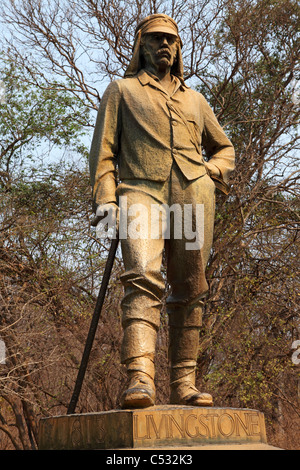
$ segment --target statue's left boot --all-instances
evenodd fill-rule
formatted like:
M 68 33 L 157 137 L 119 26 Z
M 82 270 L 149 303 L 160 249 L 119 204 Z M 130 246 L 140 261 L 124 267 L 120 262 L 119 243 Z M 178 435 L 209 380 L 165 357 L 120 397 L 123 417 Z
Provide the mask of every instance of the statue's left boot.
M 169 325 L 170 345 L 169 356 L 171 365 L 170 378 L 170 387 L 171 391 L 170 398 L 170 403 L 175 404 L 193 406 L 213 406 L 213 399 L 211 395 L 207 393 L 201 392 L 196 388 L 195 383 L 197 359 L 199 346 L 199 332 L 202 319 L 202 304 L 196 307 L 190 308 L 177 307 L 176 309 L 169 309 Z

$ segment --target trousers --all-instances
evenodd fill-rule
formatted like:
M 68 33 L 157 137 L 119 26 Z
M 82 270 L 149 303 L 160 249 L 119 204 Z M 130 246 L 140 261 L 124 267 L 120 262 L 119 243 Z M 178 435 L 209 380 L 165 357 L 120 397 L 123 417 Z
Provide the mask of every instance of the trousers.
M 123 342 L 121 360 L 123 364 L 137 357 L 153 357 L 154 342 L 149 341 L 149 335 L 160 327 L 160 317 L 162 306 L 162 300 L 166 291 L 166 286 L 170 286 L 170 294 L 166 300 L 168 314 L 170 315 L 184 311 L 188 322 L 187 310 L 192 311 L 195 318 L 195 308 L 203 304 L 202 300 L 208 289 L 205 272 L 212 245 L 215 213 L 215 184 L 208 174 L 188 182 L 174 161 L 169 179 L 163 183 L 140 180 L 126 180 L 119 185 L 117 191 L 120 209 L 120 235 L 124 269 L 121 279 L 124 289 L 124 296 L 121 303 L 122 311 L 122 324 L 126 333 Z M 139 327 L 130 328 L 138 321 L 150 327 L 144 342 L 138 331 Z M 162 270 L 164 255 L 166 260 L 166 271 Z

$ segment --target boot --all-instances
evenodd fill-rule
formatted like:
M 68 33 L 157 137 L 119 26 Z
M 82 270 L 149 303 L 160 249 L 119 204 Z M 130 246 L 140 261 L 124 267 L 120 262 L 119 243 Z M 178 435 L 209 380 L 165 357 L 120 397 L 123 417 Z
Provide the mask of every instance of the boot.
M 154 360 L 157 330 L 150 323 L 143 321 L 131 321 L 125 328 L 122 349 L 122 363 L 126 364 L 127 368 L 128 382 L 127 388 L 121 398 L 121 406 L 123 409 L 128 408 L 143 408 L 155 405 L 155 397 L 156 395 L 154 381 L 155 372 L 154 365 Z
M 179 364 L 178 362 L 177 367 L 172 368 L 171 377 L 171 388 L 170 403 L 175 404 L 191 406 L 213 406 L 213 400 L 211 395 L 207 393 L 203 393 L 198 390 L 195 385 L 195 366 L 189 366 L 185 367 L 183 363 Z
M 121 409 L 138 408 L 144 408 L 152 406 L 155 404 L 155 400 L 156 394 L 155 390 L 154 379 L 147 373 L 143 371 L 132 371 L 128 370 L 128 376 L 129 382 L 126 391 L 122 394 L 121 401 Z
M 170 403 L 175 404 L 193 406 L 213 406 L 213 400 L 210 394 L 201 392 L 195 387 L 196 368 L 199 344 L 199 333 L 202 317 L 202 305 L 195 307 L 178 307 L 175 309 L 168 308 L 169 313 L 170 335 L 170 351 L 169 351 L 171 366 L 170 386 L 171 390 Z

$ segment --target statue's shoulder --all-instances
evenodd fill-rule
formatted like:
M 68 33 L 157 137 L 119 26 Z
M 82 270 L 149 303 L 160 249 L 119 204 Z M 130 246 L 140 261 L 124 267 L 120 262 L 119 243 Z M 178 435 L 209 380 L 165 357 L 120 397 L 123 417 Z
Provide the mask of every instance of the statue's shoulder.
M 114 79 L 116 80 L 112 80 L 108 85 L 106 89 L 106 91 L 110 91 L 119 90 L 120 88 L 120 83 L 118 83 L 122 81 L 122 79 Z
M 118 81 L 121 88 L 124 89 L 130 89 L 136 87 L 139 83 L 140 85 L 140 79 L 139 81 L 140 74 L 135 75 L 126 77 L 123 78 Z
M 203 95 L 201 94 L 203 93 L 201 93 L 195 89 L 185 85 L 186 89 L 186 91 L 190 94 L 196 99 L 200 100 L 204 100 L 205 99 Z
M 196 103 L 197 102 L 203 106 L 207 106 L 208 103 L 207 100 L 204 95 L 200 92 L 194 89 L 190 88 L 189 87 L 189 92 L 192 96 Z
M 108 89 L 114 92 L 118 91 L 120 93 L 124 92 L 126 90 L 131 89 L 136 87 L 137 83 L 139 83 L 137 74 L 136 76 L 128 77 L 121 78 L 113 80 L 108 86 L 107 89 Z

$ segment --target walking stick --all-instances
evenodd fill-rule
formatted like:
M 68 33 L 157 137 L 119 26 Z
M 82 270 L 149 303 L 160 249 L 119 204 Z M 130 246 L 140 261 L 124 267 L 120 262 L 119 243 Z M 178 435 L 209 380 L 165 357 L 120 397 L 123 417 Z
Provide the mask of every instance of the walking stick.
M 119 239 L 118 232 L 113 240 L 112 240 L 103 276 L 99 292 L 89 330 L 86 343 L 76 381 L 73 393 L 67 412 L 67 414 L 73 414 L 75 410 L 81 389 L 87 366 L 91 349 L 93 343 L 99 320 L 105 296 L 111 272 L 113 265 L 116 252 L 118 245 Z

